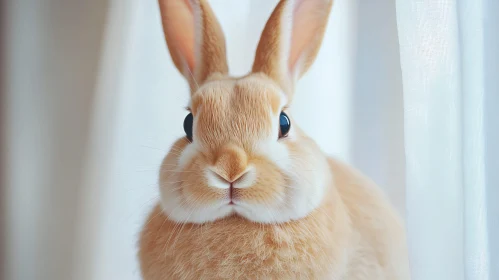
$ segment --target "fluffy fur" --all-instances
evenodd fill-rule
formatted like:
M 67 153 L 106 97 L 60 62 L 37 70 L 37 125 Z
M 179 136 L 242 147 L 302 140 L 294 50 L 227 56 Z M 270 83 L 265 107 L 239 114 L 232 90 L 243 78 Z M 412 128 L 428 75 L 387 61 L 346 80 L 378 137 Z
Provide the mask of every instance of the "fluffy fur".
M 289 110 L 295 82 L 311 65 L 319 49 L 332 1 L 322 0 L 281 0 L 267 23 L 258 46 L 252 73 L 240 78 L 228 77 L 223 34 L 208 4 L 203 0 L 160 0 L 165 35 L 174 63 L 190 83 L 191 97 L 189 108 L 194 117 L 192 143 L 185 138 L 178 139 L 162 163 L 160 175 L 161 200 L 142 230 L 139 256 L 143 278 L 147 280 L 179 279 L 409 279 L 404 229 L 400 219 L 377 187 L 351 168 L 327 157 L 314 142 L 299 129 Z M 283 110 L 291 117 L 291 129 L 287 137 L 279 138 L 279 115 Z
M 168 219 L 159 206 L 155 208 L 147 222 L 142 234 L 140 256 L 144 279 L 303 279 L 388 280 L 410 279 L 409 273 L 404 231 L 401 221 L 374 184 L 348 166 L 330 158 L 329 165 L 331 172 L 335 174 L 322 204 L 305 218 L 285 223 L 275 224 L 259 224 L 235 215 L 212 222 L 200 224 L 191 223 L 181 224 Z

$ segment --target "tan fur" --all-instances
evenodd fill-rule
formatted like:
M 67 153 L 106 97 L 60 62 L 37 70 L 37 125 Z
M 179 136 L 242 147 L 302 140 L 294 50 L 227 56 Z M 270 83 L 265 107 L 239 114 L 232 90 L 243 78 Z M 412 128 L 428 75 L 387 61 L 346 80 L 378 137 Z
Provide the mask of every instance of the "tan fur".
M 277 34 L 280 34 L 280 24 L 281 14 L 283 13 L 286 1 L 280 1 L 277 5 L 267 22 L 262 33 L 261 38 L 257 47 L 256 53 L 252 69 L 253 72 L 262 72 L 282 86 L 286 92 L 292 92 L 293 90 L 287 77 L 282 77 L 285 75 L 278 66 L 280 64 L 281 56 L 281 52 L 280 47 L 282 38 Z
M 142 234 L 140 256 L 145 279 L 290 279 L 327 279 L 334 271 L 344 272 L 346 268 L 350 233 L 349 219 L 335 189 L 331 187 L 328 201 L 306 218 L 302 220 L 278 225 L 266 225 L 254 223 L 236 216 L 232 216 L 215 222 L 201 225 L 187 224 L 180 230 L 179 225 L 169 221 L 158 207 L 153 211 Z
M 290 0 L 282 0 L 278 4 L 267 22 L 265 26 L 259 43 L 257 49 L 252 71 L 265 73 L 269 77 L 279 84 L 282 89 L 288 94 L 290 101 L 294 92 L 294 86 L 295 80 L 301 77 L 308 70 L 315 60 L 320 48 L 328 21 L 328 17 L 333 4 L 333 0 L 320 0 L 316 1 L 298 0 L 298 7 L 291 12 L 296 13 L 305 13 L 306 15 L 301 17 L 294 21 L 290 27 L 291 31 L 295 36 L 290 36 L 291 44 L 288 55 L 283 51 L 282 45 L 286 39 L 282 31 L 284 19 L 291 16 L 286 13 L 285 7 L 289 4 Z M 290 57 L 282 57 L 287 55 Z
M 282 224 L 266 225 L 250 222 L 235 215 L 215 222 L 200 225 L 192 224 L 180 225 L 170 221 L 157 206 L 150 215 L 141 236 L 139 253 L 144 279 L 301 279 L 390 280 L 409 279 L 409 272 L 403 224 L 384 197 L 373 183 L 348 166 L 330 158 L 330 168 L 335 178 L 322 205 L 305 219 Z
M 278 87 L 269 84 L 271 81 L 263 76 L 254 74 L 241 79 L 223 79 L 210 82 L 203 86 L 192 98 L 192 111 L 194 115 L 200 115 L 199 120 L 197 127 L 200 137 L 202 137 L 201 142 L 214 149 L 226 143 L 235 142 L 249 148 L 251 142 L 244 142 L 246 137 L 241 137 L 250 134 L 257 138 L 265 135 L 271 133 L 271 127 L 268 125 L 271 112 L 276 112 L 276 105 L 280 100 Z M 198 112 L 202 104 L 203 112 Z M 248 119 L 254 120 L 248 124 Z M 214 134 L 219 137 L 211 137 Z M 231 130 L 231 134 L 226 132 Z
M 305 135 L 286 109 L 292 98 L 295 79 L 305 73 L 317 54 L 323 36 L 332 0 L 281 0 L 264 29 L 256 55 L 252 73 L 240 78 L 227 77 L 223 34 L 208 4 L 203 0 L 160 0 L 166 39 L 175 64 L 191 83 L 190 109 L 195 119 L 193 143 L 184 138 L 176 142 L 162 163 L 159 180 L 162 199 L 160 206 L 155 207 L 142 231 L 139 243 L 139 257 L 142 275 L 145 280 L 238 279 L 410 280 L 404 227 L 400 218 L 375 184 L 350 167 L 326 156 L 312 139 Z M 276 124 L 282 109 L 291 117 L 292 132 L 288 138 L 279 139 Z M 206 172 L 214 172 L 219 178 L 235 184 L 232 189 L 210 185 Z M 291 27 L 293 36 L 282 36 L 283 22 L 291 15 L 296 25 Z M 237 181 L 242 179 L 248 170 L 256 174 L 250 185 L 238 188 Z M 203 215 L 210 210 L 233 209 L 222 216 L 210 220 Z M 267 222 L 264 209 L 287 218 L 282 222 Z M 291 45 L 284 60 L 280 52 L 283 42 Z M 185 24 L 185 34 L 178 23 L 201 22 L 201 30 L 195 30 L 195 24 Z M 309 200 L 300 200 L 290 195 L 297 190 Z M 185 65 L 193 69 L 195 80 L 183 71 Z M 173 216 L 178 208 L 187 209 L 189 214 Z M 305 214 L 292 218 L 295 212 L 288 213 L 289 207 Z M 194 212 L 199 215 L 197 220 L 186 222 Z M 236 210 L 239 205 L 245 205 L 253 211 Z M 172 7 L 181 7 L 178 14 L 174 14 Z M 289 205 L 290 200 L 304 205 Z M 280 165 L 279 159 L 287 161 L 287 165 Z M 191 38 L 194 34 L 202 34 L 200 38 Z M 203 51 L 196 55 L 195 48 Z
M 226 58 L 226 49 L 224 36 L 221 28 L 218 22 L 206 0 L 184 0 L 166 1 L 160 0 L 159 4 L 162 17 L 162 22 L 166 40 L 172 59 L 175 65 L 188 81 L 192 93 L 212 75 L 223 76 L 228 73 L 228 68 Z M 196 37 L 195 26 L 198 24 L 202 26 L 201 32 Z M 201 19 L 196 19 L 195 12 L 200 12 Z M 196 40 L 201 40 L 199 46 L 196 45 Z
M 207 165 L 213 165 L 217 174 L 228 181 L 232 181 L 240 176 L 250 163 L 258 170 L 257 184 L 248 189 L 236 189 L 234 195 L 248 201 L 270 203 L 279 196 L 286 184 L 286 179 L 277 167 L 264 157 L 254 152 L 254 139 L 265 137 L 272 133 L 270 124 L 272 114 L 277 112 L 274 107 L 280 98 L 278 87 L 269 85 L 271 81 L 259 74 L 253 74 L 240 79 L 226 79 L 209 82 L 201 87 L 192 97 L 192 106 L 191 110 L 198 120 L 197 127 L 199 138 L 194 140 L 207 152 L 195 156 L 184 172 L 176 174 L 172 167 L 178 162 L 178 151 L 182 151 L 187 143 L 185 139 L 179 140 L 170 153 L 165 159 L 160 177 L 160 182 L 175 181 L 182 181 L 180 190 L 193 202 L 200 204 L 209 204 L 227 195 L 225 192 L 209 187 L 203 177 L 197 175 L 203 173 L 203 168 Z M 305 152 L 308 146 L 301 146 L 297 143 L 288 142 L 290 150 L 299 153 Z M 312 154 L 320 152 L 317 146 Z

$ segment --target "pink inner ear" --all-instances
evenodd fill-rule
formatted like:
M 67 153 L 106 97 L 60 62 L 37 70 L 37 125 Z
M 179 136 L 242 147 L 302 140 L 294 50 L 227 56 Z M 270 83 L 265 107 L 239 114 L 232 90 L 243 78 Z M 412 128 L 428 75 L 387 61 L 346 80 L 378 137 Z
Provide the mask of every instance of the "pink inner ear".
M 190 71 L 194 71 L 195 63 L 195 27 L 193 11 L 190 0 L 178 1 L 169 0 L 167 2 L 168 8 L 167 20 L 167 24 L 165 27 L 165 33 L 171 40 L 179 58 L 185 62 Z
M 321 11 L 325 6 L 320 4 L 324 0 L 297 0 L 295 3 L 295 7 L 293 13 L 293 22 L 291 40 L 290 54 L 288 62 L 288 67 L 293 74 L 296 70 L 297 64 L 303 55 L 306 55 L 307 49 L 313 40 L 314 36 L 319 36 L 316 33 L 321 26 L 323 15 L 320 14 L 329 12 L 327 11 Z

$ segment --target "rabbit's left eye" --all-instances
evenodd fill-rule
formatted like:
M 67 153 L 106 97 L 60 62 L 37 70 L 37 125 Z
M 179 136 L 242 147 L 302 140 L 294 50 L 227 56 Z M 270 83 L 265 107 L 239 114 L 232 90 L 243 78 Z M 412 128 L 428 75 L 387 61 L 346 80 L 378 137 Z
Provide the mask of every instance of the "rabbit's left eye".
M 279 134 L 279 138 L 282 138 L 287 136 L 290 130 L 291 124 L 289 117 L 283 112 L 281 112 L 279 120 L 279 127 L 280 129 Z
M 186 134 L 187 139 L 191 142 L 192 142 L 193 128 L 193 117 L 192 113 L 189 113 L 184 120 L 183 126 Z

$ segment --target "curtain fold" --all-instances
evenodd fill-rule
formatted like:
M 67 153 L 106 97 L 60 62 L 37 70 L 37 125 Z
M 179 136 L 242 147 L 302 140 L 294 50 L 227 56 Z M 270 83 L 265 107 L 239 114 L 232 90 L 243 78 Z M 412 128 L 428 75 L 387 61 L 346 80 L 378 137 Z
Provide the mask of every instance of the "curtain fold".
M 493 0 L 444 0 L 406 1 L 398 0 L 397 5 L 397 15 L 404 94 L 405 120 L 405 148 L 407 164 L 407 217 L 411 265 L 413 279 L 447 279 L 458 280 L 499 279 L 495 267 L 499 266 L 497 255 L 498 208 L 491 205 L 490 195 L 497 195 L 492 203 L 496 203 L 499 184 L 491 166 L 490 158 L 498 158 L 496 143 L 490 140 L 497 139 L 497 128 L 489 125 L 498 121 L 497 114 L 493 115 L 486 108 L 499 105 L 489 105 L 490 100 L 497 100 L 497 63 L 499 48 L 489 48 L 497 45 L 497 35 L 492 34 L 490 21 L 499 11 Z

